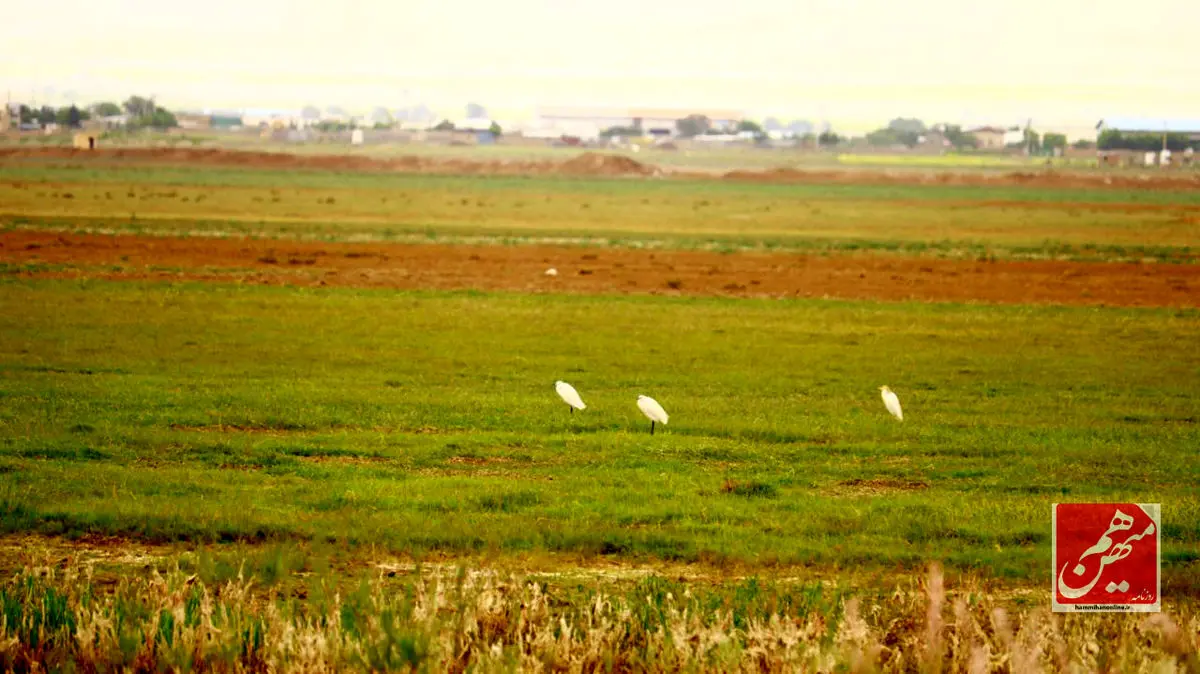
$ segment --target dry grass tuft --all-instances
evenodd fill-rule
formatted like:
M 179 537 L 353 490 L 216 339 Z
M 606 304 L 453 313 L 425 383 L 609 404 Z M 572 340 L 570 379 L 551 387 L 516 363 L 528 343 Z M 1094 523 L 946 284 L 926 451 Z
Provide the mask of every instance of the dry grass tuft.
M 489 571 L 429 576 L 418 573 L 398 583 L 381 574 L 345 596 L 333 589 L 307 602 L 264 601 L 244 575 L 213 588 L 178 571 L 124 580 L 108 592 L 93 583 L 90 568 L 29 568 L 0 585 L 0 668 L 7 672 L 55 669 L 161 671 L 313 672 L 345 669 L 447 671 L 744 671 L 767 672 L 816 671 L 884 672 L 1195 671 L 1200 667 L 1200 615 L 1052 615 L 1042 608 L 1014 614 L 973 592 L 952 599 L 952 620 L 946 621 L 947 594 L 939 567 L 931 568 L 923 587 L 899 590 L 869 607 L 852 597 L 828 613 L 739 615 L 727 608 L 706 608 L 690 591 L 618 595 L 600 589 L 567 598 L 553 595 L 540 583 Z

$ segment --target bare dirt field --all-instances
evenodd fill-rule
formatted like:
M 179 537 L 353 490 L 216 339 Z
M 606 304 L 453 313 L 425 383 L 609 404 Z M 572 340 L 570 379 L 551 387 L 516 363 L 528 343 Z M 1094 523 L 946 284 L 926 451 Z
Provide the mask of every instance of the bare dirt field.
M 702 251 L 657 251 L 539 245 L 491 246 L 425 244 L 339 243 L 220 238 L 179 238 L 124 235 L 65 234 L 19 230 L 0 233 L 0 262 L 9 266 L 8 272 L 26 277 L 88 277 L 114 279 L 200 280 L 285 285 L 418 289 L 467 289 L 540 292 L 695 295 L 771 298 L 791 297 L 1035 304 L 1200 307 L 1200 265 L 1032 261 L 963 261 L 863 255 L 726 254 Z M 557 276 L 544 273 L 554 267 Z
M 485 175 L 555 175 L 589 177 L 646 177 L 663 176 L 773 183 L 902 184 L 1025 186 L 1048 188 L 1071 188 L 1078 187 L 1126 189 L 1200 189 L 1200 172 L 1165 172 L 1160 175 L 1101 172 L 1026 171 L 1008 172 L 968 172 L 949 170 L 802 170 L 783 168 L 754 171 L 737 170 L 715 175 L 710 172 L 669 170 L 621 155 L 587 152 L 562 161 L 536 160 L 472 160 L 410 156 L 379 158 L 356 155 L 309 155 L 272 152 L 193 148 L 120 148 L 89 151 L 62 147 L 22 148 L 0 148 L 0 160 L 56 160 L 244 167 L 262 169 L 305 169 Z

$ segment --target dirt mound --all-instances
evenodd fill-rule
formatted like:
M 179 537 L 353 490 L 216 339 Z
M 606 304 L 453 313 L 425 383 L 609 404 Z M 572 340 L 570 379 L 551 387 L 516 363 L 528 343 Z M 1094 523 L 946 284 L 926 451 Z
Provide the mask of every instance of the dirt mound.
M 592 176 L 646 176 L 660 174 L 660 170 L 627 157 L 619 155 L 613 155 L 591 152 L 586 152 L 574 158 L 559 164 L 558 169 L 560 173 L 571 175 Z
M 307 169 L 372 172 L 414 172 L 465 175 L 563 175 L 597 177 L 650 176 L 662 174 L 661 169 L 621 156 L 588 152 L 564 162 L 550 161 L 517 161 L 503 160 L 481 161 L 455 158 L 437 159 L 414 156 L 383 158 L 349 155 L 292 154 L 283 152 L 237 151 L 206 148 L 120 148 L 93 150 L 54 147 L 50 148 L 0 148 L 0 159 L 52 159 L 158 163 L 188 165 L 233 166 L 266 169 Z
M 804 171 L 787 168 L 774 168 L 760 171 L 744 170 L 731 171 L 723 175 L 724 179 L 750 182 L 773 183 L 799 183 L 828 182 L 839 177 L 836 173 L 824 171 Z

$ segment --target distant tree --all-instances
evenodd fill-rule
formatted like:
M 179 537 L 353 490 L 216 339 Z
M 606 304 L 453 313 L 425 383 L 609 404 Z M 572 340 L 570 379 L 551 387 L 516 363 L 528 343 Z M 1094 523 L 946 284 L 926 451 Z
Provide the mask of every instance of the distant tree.
M 1140 137 L 1136 134 L 1124 134 L 1117 130 L 1113 129 L 1105 129 L 1100 134 L 1098 138 L 1098 146 L 1100 150 L 1132 149 L 1144 150 L 1149 143 L 1140 141 L 1148 141 L 1151 139 L 1144 137 Z M 1155 149 L 1162 147 L 1160 142 Z
M 943 134 L 953 147 L 959 150 L 966 149 L 973 149 L 977 147 L 978 141 L 974 135 L 964 132 L 960 125 L 945 124 L 943 130 Z
M 635 127 L 628 127 L 614 126 L 603 130 L 599 133 L 602 138 L 624 137 L 639 137 L 643 134 L 642 130 Z
M 702 135 L 708 131 L 711 127 L 711 121 L 704 115 L 693 114 L 685 118 L 676 121 L 676 127 L 679 134 L 684 137 L 693 137 Z
M 373 109 L 370 119 L 376 128 L 386 128 L 392 126 L 394 122 L 391 113 L 384 107 L 378 106 Z
M 1127 149 L 1120 147 L 1122 136 L 1119 131 L 1112 129 L 1104 129 L 1098 136 L 1097 145 L 1100 150 Z
M 915 147 L 920 141 L 921 133 L 908 130 L 898 130 L 889 126 L 890 127 L 878 129 L 867 134 L 865 140 L 869 145 L 886 147 L 890 146 L 903 145 L 910 148 Z
M 56 120 L 58 124 L 74 128 L 78 128 L 85 117 L 85 113 L 80 110 L 77 106 L 73 105 L 69 107 L 63 107 L 58 109 L 56 113 Z
M 787 128 L 797 137 L 802 137 L 813 132 L 814 128 L 813 124 L 807 120 L 794 120 L 789 123 Z
M 778 132 L 784 130 L 784 126 L 778 118 L 774 117 L 767 117 L 763 123 L 763 127 L 766 131 L 773 132 Z
M 409 120 L 416 122 L 430 122 L 436 119 L 437 115 L 425 104 L 419 104 L 409 108 Z
M 56 123 L 57 119 L 57 114 L 55 109 L 50 106 L 43 106 L 38 113 L 38 122 L 44 126 L 48 124 Z
M 153 98 L 146 98 L 139 96 L 132 96 L 122 104 L 126 113 L 135 118 L 148 118 L 153 116 L 157 109 L 157 107 Z
M 736 130 L 739 132 L 752 132 L 757 135 L 764 135 L 764 128 L 759 124 L 751 120 L 743 120 L 738 123 Z
M 164 129 L 177 127 L 178 123 L 174 114 L 164 108 L 158 107 L 152 114 L 141 119 L 142 125 L 152 127 L 158 129 Z
M 466 116 L 471 119 L 488 117 L 488 113 L 484 106 L 476 103 L 468 103 L 466 106 Z
M 502 136 L 503 131 L 500 125 L 496 122 L 492 120 L 489 130 L 494 137 L 498 138 Z
M 24 104 L 20 104 L 18 112 L 19 122 L 22 124 L 31 123 L 36 117 L 36 112 L 28 106 Z
M 91 107 L 94 113 L 99 116 L 113 116 L 122 114 L 122 108 L 116 104 L 111 102 L 100 102 Z
M 843 141 L 843 138 L 831 130 L 825 130 L 817 138 L 819 146 L 826 147 L 832 147 L 837 145 Z
M 301 109 L 301 117 L 306 120 L 319 120 L 321 116 L 320 109 L 316 106 L 312 105 L 307 105 Z
M 1079 150 L 1088 150 L 1096 148 L 1096 143 L 1092 141 L 1085 139 L 1079 139 L 1071 144 L 1072 148 Z
M 440 123 L 433 127 L 433 130 L 440 131 L 452 131 L 455 129 L 455 125 L 447 119 L 443 119 Z
M 1124 133 L 1114 129 L 1105 129 L 1100 134 L 1097 141 L 1098 148 L 1102 150 L 1115 150 L 1120 149 L 1141 151 L 1145 152 L 1160 151 L 1164 144 L 1163 134 L 1142 132 Z M 1192 141 L 1186 134 L 1170 133 L 1165 135 L 1167 148 L 1172 151 L 1181 151 L 1189 147 L 1200 149 L 1200 142 Z
M 926 132 L 927 128 L 922 120 L 914 118 L 896 118 L 890 121 L 887 128 L 899 134 L 913 134 L 915 137 Z
M 868 133 L 865 137 L 867 144 L 878 147 L 889 147 L 902 144 L 898 133 L 894 130 L 890 128 L 881 128 Z
M 166 109 L 156 104 L 153 98 L 146 98 L 138 96 L 132 96 L 122 104 L 125 111 L 130 116 L 129 127 L 138 128 L 148 127 L 162 129 L 177 127 L 178 125 L 175 115 Z
M 1056 149 L 1062 150 L 1066 148 L 1067 144 L 1067 140 L 1065 134 L 1047 132 L 1042 139 L 1042 146 L 1045 150 L 1053 152 Z
M 1021 146 L 1030 154 L 1035 154 L 1041 151 L 1041 140 L 1039 134 L 1031 129 L 1025 129 L 1024 136 Z

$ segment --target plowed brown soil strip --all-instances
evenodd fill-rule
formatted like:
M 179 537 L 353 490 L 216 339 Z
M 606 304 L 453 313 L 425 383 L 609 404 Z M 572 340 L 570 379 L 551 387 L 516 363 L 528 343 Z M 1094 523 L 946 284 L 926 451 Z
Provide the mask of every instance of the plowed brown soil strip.
M 25 276 L 184 280 L 414 289 L 471 289 L 539 292 L 716 295 L 743 297 L 825 297 L 857 299 L 1146 306 L 1200 306 L 1200 265 L 1004 261 L 986 262 L 897 257 L 878 255 L 843 256 L 657 251 L 546 246 L 497 246 L 322 243 L 272 240 L 180 238 L 11 231 L 0 234 L 0 263 L 16 266 L 8 272 Z M 557 268 L 557 276 L 546 276 L 547 268 Z

